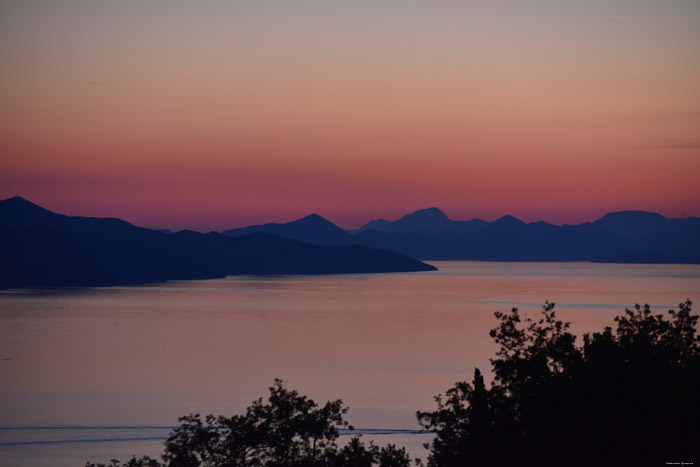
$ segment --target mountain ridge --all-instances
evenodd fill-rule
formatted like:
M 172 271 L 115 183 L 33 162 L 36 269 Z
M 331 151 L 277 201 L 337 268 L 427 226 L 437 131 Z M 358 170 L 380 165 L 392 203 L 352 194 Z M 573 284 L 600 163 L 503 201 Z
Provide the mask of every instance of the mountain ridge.
M 185 230 L 175 233 L 167 233 L 139 227 L 119 219 L 75 217 L 54 213 L 16 196 L 0 203 L 0 288 L 37 287 L 71 287 L 104 286 L 175 280 L 205 279 L 244 274 L 326 274 L 425 271 L 436 268 L 393 251 L 373 249 L 364 245 L 342 246 L 322 246 L 259 231 L 233 239 L 214 231 L 206 234 Z
M 511 215 L 506 215 L 489 222 L 478 219 L 459 221 L 451 220 L 441 209 L 430 207 L 407 214 L 394 221 L 383 219 L 372 220 L 359 229 L 346 231 L 346 235 L 336 233 L 333 237 L 324 237 L 321 231 L 314 231 L 315 236 L 296 230 L 294 238 L 321 244 L 358 244 L 387 249 L 425 260 L 557 261 L 644 262 L 700 263 L 700 218 L 668 218 L 660 214 L 643 211 L 620 211 L 608 213 L 595 221 L 578 224 L 557 225 L 541 221 L 527 223 Z M 296 221 L 286 224 L 275 224 L 276 233 L 284 236 L 284 229 L 294 225 Z M 264 231 L 267 225 L 255 226 L 258 231 Z M 322 218 L 328 224 L 335 225 Z
M 292 239 L 305 241 L 322 245 L 342 244 L 346 240 L 349 235 L 346 231 L 317 214 L 314 213 L 296 220 L 286 223 L 269 223 L 222 231 L 222 234 L 231 237 L 237 237 L 257 232 L 266 232 Z

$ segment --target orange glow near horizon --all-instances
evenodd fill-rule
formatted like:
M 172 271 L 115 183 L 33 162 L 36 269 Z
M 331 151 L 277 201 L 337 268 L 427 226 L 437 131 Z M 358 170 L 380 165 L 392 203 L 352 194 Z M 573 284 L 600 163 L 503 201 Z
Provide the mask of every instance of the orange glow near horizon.
M 146 227 L 218 230 L 265 222 L 284 222 L 315 212 L 346 228 L 355 228 L 376 217 L 393 219 L 417 209 L 436 205 L 454 219 L 494 219 L 508 213 L 527 221 L 574 223 L 591 220 L 611 211 L 633 209 L 655 211 L 671 217 L 700 216 L 700 61 L 700 4 L 639 5 L 619 0 L 600 5 L 536 0 L 526 8 L 518 2 L 425 3 L 412 1 L 379 5 L 362 0 L 351 5 L 308 3 L 273 7 L 267 3 L 199 5 L 182 2 L 123 2 L 107 5 L 71 0 L 61 7 L 39 0 L 0 7 L 5 26 L 0 35 L 4 68 L 0 76 L 0 199 L 17 195 L 64 214 L 120 217 Z M 624 13 L 624 24 L 609 20 Z

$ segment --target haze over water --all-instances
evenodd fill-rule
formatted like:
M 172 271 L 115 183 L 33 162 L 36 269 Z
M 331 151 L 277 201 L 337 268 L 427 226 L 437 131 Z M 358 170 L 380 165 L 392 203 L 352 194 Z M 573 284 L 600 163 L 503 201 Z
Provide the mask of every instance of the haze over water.
M 239 413 L 256 398 L 265 395 L 274 378 L 284 379 L 289 387 L 318 401 L 340 398 L 351 408 L 347 419 L 358 428 L 418 429 L 414 411 L 434 408 L 433 396 L 451 387 L 458 380 L 471 379 L 475 365 L 488 374 L 495 347 L 487 332 L 497 324 L 492 312 L 517 307 L 535 317 L 545 299 L 556 302 L 558 317 L 570 322 L 578 334 L 614 325 L 613 318 L 636 303 L 651 303 L 653 312 L 662 313 L 686 298 L 700 301 L 700 265 L 631 265 L 579 263 L 525 263 L 435 262 L 438 272 L 362 275 L 262 277 L 251 276 L 97 289 L 0 291 L 0 417 L 3 427 L 108 426 L 175 426 L 177 417 L 192 412 L 222 414 Z M 30 442 L 164 437 L 168 430 L 87 430 L 0 430 L 0 464 L 7 465 L 29 460 L 32 465 L 81 465 L 86 461 L 105 461 L 116 456 L 124 460 L 134 454 L 160 454 L 162 441 L 37 444 L 17 444 Z M 410 447 L 413 454 L 419 454 L 426 435 L 393 435 L 374 438 L 380 443 L 393 442 Z

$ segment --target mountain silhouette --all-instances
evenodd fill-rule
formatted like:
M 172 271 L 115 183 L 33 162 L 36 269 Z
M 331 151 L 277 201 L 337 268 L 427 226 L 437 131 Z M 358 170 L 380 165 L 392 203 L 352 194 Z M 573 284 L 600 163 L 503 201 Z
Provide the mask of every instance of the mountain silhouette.
M 411 232 L 416 232 L 426 228 L 433 229 L 444 227 L 451 223 L 450 219 L 439 209 L 435 207 L 424 209 L 422 209 L 406 215 L 393 223 L 394 231 Z
M 368 230 L 375 230 L 389 233 L 418 234 L 426 235 L 438 240 L 449 242 L 458 241 L 468 234 L 480 230 L 488 223 L 479 219 L 464 221 L 454 221 L 448 218 L 444 212 L 437 208 L 422 209 L 406 215 L 393 222 L 382 219 L 371 221 L 352 233 L 357 233 Z
M 237 237 L 257 232 L 264 232 L 269 233 L 283 237 L 321 245 L 339 245 L 347 243 L 350 236 L 346 231 L 327 220 L 317 214 L 313 214 L 286 224 L 270 223 L 262 225 L 257 225 L 236 229 L 226 230 L 221 233 L 230 237 Z
M 700 263 L 700 218 L 669 219 L 659 214 L 640 211 L 626 211 L 607 214 L 597 221 L 574 225 L 558 226 L 544 222 L 526 223 L 508 214 L 490 223 L 477 219 L 467 221 L 452 221 L 435 207 L 407 215 L 394 222 L 383 220 L 370 222 L 356 232 L 365 232 L 369 230 L 380 230 L 388 233 L 421 234 L 441 243 L 439 248 L 432 248 L 433 254 L 427 256 L 424 246 L 406 248 L 405 242 L 400 249 L 402 253 L 426 260 L 459 260 L 536 261 L 580 261 L 654 263 Z M 390 248 L 391 241 L 384 244 Z
M 666 255 L 671 255 L 683 257 L 694 256 L 700 256 L 700 218 L 694 217 L 670 219 L 656 213 L 640 211 L 624 211 L 607 214 L 593 223 L 593 225 L 619 236 L 638 248 L 661 256 Z
M 526 223 L 508 214 L 492 222 L 476 219 L 464 221 L 453 221 L 437 208 L 433 207 L 408 214 L 395 221 L 380 219 L 371 221 L 359 229 L 342 233 L 339 227 L 318 216 L 315 222 L 307 222 L 308 217 L 288 224 L 269 224 L 232 231 L 243 232 L 254 229 L 325 245 L 335 244 L 342 245 L 358 244 L 390 250 L 405 255 L 426 260 L 542 261 L 577 261 L 655 263 L 700 263 L 700 218 L 669 219 L 659 214 L 640 211 L 628 211 L 609 213 L 594 222 L 559 226 L 543 222 Z
M 492 226 L 499 226 L 509 228 L 515 228 L 526 225 L 524 222 L 510 215 L 505 215 L 500 218 L 496 220 L 491 223 Z M 544 221 L 543 224 L 547 224 Z
M 17 287 L 55 287 L 102 286 L 174 280 L 205 279 L 240 274 L 325 274 L 416 271 L 435 270 L 432 266 L 391 251 L 372 249 L 364 245 L 344 246 L 319 246 L 262 232 L 232 238 L 215 232 L 204 234 L 186 230 L 171 234 L 138 227 L 119 219 L 83 217 L 71 217 L 51 212 L 22 198 L 14 197 L 0 202 L 0 254 L 3 260 L 0 269 L 0 288 Z
M 20 227 L 45 227 L 80 234 L 92 235 L 101 233 L 112 234 L 124 234 L 137 231 L 142 232 L 149 230 L 140 228 L 120 219 L 112 218 L 100 218 L 76 216 L 72 217 L 54 213 L 23 198 L 16 196 L 0 202 L 0 225 Z
M 258 232 L 263 232 L 319 245 L 362 245 L 377 249 L 384 249 L 403 254 L 410 252 L 414 255 L 436 259 L 445 258 L 449 256 L 450 247 L 446 246 L 444 242 L 419 232 L 404 233 L 400 230 L 408 230 L 413 226 L 429 225 L 428 231 L 436 230 L 427 222 L 436 220 L 446 216 L 436 208 L 432 208 L 414 213 L 413 217 L 405 216 L 403 220 L 402 227 L 394 232 L 388 232 L 372 229 L 367 229 L 353 233 L 346 231 L 317 214 L 312 214 L 303 218 L 287 223 L 272 223 L 222 231 L 225 236 L 236 237 Z M 381 220 L 376 222 L 389 222 Z

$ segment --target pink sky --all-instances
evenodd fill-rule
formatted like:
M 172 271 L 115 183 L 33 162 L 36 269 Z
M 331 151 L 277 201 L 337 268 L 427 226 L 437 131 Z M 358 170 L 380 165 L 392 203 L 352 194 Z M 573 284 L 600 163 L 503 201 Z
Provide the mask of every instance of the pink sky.
M 642 2 L 627 0 L 600 1 L 348 2 L 110 2 L 32 0 L 2 3 L 0 97 L 0 199 L 17 194 L 50 209 L 67 214 L 120 217 L 142 226 L 215 230 L 265 222 L 284 222 L 315 212 L 344 227 L 353 229 L 378 216 L 393 219 L 417 209 L 436 205 L 454 219 L 493 219 L 509 213 L 527 221 L 582 222 L 615 210 L 642 209 L 676 217 L 700 214 L 700 2 Z

